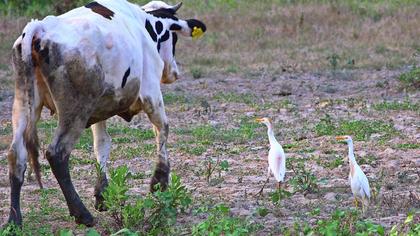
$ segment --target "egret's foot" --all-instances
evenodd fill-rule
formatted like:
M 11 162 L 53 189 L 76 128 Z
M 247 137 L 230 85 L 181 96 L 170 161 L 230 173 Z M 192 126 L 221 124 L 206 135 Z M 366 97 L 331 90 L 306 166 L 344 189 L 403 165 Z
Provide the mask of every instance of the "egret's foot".
M 269 181 L 269 178 L 267 178 L 267 179 L 264 183 L 261 189 L 260 190 L 255 196 L 259 197 L 262 196 L 263 192 L 264 189 L 266 185 Z
M 354 204 L 357 209 L 358 207 L 358 202 L 356 198 L 354 200 Z

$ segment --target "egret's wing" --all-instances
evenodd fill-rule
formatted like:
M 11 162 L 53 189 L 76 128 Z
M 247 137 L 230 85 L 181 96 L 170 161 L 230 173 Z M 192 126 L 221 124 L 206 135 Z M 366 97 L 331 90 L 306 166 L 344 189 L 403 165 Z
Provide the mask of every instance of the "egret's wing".
M 370 189 L 369 182 L 366 176 L 360 168 L 359 166 L 358 173 L 358 180 L 360 184 L 361 188 L 364 193 L 364 195 L 368 198 L 370 198 Z
M 269 156 L 269 166 L 277 182 L 282 182 L 284 179 L 284 173 L 285 171 L 283 167 L 282 169 L 282 162 L 285 161 L 285 157 L 284 154 L 276 152 L 272 152 Z

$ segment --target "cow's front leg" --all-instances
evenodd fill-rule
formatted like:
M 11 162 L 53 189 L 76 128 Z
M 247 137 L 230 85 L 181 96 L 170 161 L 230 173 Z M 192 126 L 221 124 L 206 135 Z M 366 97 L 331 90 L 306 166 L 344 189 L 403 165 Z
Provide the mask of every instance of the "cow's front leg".
M 156 190 L 156 184 L 159 183 L 162 190 L 166 190 L 169 178 L 170 168 L 166 146 L 169 130 L 169 126 L 164 108 L 162 95 L 160 94 L 154 99 L 151 97 L 145 97 L 142 102 L 143 102 L 144 109 L 153 125 L 154 131 L 155 131 L 157 148 L 158 158 L 154 172 L 151 181 L 150 188 L 151 192 Z
M 57 180 L 66 200 L 71 216 L 74 216 L 76 223 L 83 224 L 87 226 L 94 226 L 94 219 L 82 202 L 72 183 L 69 171 L 69 159 L 71 151 L 76 141 L 80 136 L 85 126 L 86 122 L 81 122 L 78 117 L 71 117 L 67 120 L 59 120 L 58 130 L 56 132 L 52 144 L 50 144 L 46 153 L 46 157 L 51 167 L 53 173 Z
M 96 156 L 99 167 L 98 174 L 97 182 L 95 186 L 95 190 L 94 194 L 95 198 L 95 209 L 102 211 L 106 210 L 106 206 L 104 204 L 103 192 L 108 185 L 106 173 L 106 164 L 110 154 L 111 146 L 111 138 L 106 130 L 106 121 L 102 121 L 92 125 L 93 138 L 94 142 L 94 152 Z

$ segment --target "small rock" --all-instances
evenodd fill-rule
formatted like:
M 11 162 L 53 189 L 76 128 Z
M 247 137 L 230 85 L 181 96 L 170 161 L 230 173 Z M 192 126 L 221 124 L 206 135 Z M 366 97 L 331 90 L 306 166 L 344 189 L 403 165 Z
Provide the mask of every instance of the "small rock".
M 395 150 L 391 148 L 387 148 L 381 153 L 387 155 L 391 155 L 395 153 Z
M 328 200 L 329 201 L 336 201 L 336 196 L 337 194 L 333 192 L 328 192 L 330 193 L 325 194 L 324 199 Z
M 400 161 L 398 160 L 391 160 L 387 161 L 384 165 L 385 165 L 385 168 L 393 170 L 398 170 L 400 167 Z
M 367 152 L 365 151 L 359 151 L 357 152 L 358 156 L 362 158 L 367 156 Z
M 416 168 L 420 167 L 420 159 L 416 159 L 411 161 L 414 163 L 415 167 L 418 167 Z

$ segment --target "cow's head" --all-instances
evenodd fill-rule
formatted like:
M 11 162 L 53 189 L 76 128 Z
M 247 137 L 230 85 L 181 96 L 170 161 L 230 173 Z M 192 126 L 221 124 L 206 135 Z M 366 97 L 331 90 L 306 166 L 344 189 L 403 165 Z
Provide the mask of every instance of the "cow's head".
M 176 15 L 176 11 L 181 7 L 182 3 L 179 3 L 173 6 L 167 4 L 161 1 L 152 1 L 142 7 L 147 13 L 154 16 L 153 19 L 146 19 L 146 23 L 145 27 L 154 41 L 157 42 L 157 49 L 164 62 L 164 69 L 161 80 L 162 83 L 171 83 L 180 78 L 180 73 L 175 58 L 175 48 L 178 37 L 178 33 L 185 36 L 195 38 L 201 36 L 206 30 L 205 24 L 198 20 L 194 19 L 183 20 L 178 18 Z

